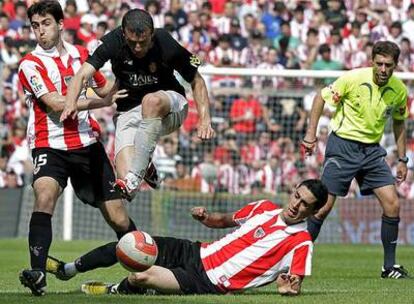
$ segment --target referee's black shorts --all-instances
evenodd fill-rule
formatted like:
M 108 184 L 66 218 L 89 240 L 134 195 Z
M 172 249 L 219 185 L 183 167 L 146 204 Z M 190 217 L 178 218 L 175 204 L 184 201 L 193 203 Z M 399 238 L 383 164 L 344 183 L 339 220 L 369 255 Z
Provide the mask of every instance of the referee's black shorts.
M 68 151 L 49 148 L 36 148 L 32 150 L 32 156 L 34 161 L 33 182 L 42 177 L 50 177 L 56 180 L 63 189 L 66 187 L 68 178 L 70 177 L 72 185 L 77 196 L 83 203 L 88 204 L 94 207 L 98 207 L 103 202 L 116 199 L 120 199 L 120 195 L 113 189 L 112 184 L 115 180 L 113 168 L 101 143 L 98 142 L 83 148 Z
M 200 254 L 200 243 L 187 240 L 179 239 L 168 237 L 159 237 L 155 236 L 154 239 L 158 247 L 158 256 L 155 265 L 167 268 L 172 271 L 180 286 L 181 290 L 184 294 L 223 294 L 208 278 L 201 261 Z
M 368 144 L 342 138 L 332 132 L 328 139 L 325 154 L 325 159 L 321 179 L 322 182 L 327 186 L 329 193 L 339 196 L 346 196 L 353 178 L 357 181 L 362 195 L 368 195 L 372 194 L 374 189 L 389 185 L 394 185 L 395 179 L 385 159 L 387 153 L 378 143 Z

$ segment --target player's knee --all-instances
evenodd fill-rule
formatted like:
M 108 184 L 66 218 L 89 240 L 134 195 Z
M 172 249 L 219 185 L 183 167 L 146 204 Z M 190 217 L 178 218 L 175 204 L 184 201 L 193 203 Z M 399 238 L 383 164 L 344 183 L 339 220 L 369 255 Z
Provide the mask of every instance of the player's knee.
M 154 93 L 150 93 L 146 95 L 145 95 L 142 101 L 142 112 L 143 118 L 147 118 L 162 117 L 164 116 L 167 111 L 167 114 L 169 110 L 166 102 L 163 97 L 159 94 Z
M 49 192 L 45 192 L 41 193 L 38 193 L 36 197 L 34 209 L 34 211 L 39 212 L 53 213 L 54 206 L 55 200 L 56 199 L 54 194 Z
M 150 275 L 146 272 L 137 272 L 135 273 L 130 273 L 129 277 L 128 278 L 129 283 L 134 286 L 142 286 L 148 284 L 150 280 Z
M 386 216 L 393 217 L 398 217 L 399 215 L 400 210 L 400 206 L 398 198 L 394 198 L 396 199 L 391 200 L 385 204 L 384 205 L 384 213 Z

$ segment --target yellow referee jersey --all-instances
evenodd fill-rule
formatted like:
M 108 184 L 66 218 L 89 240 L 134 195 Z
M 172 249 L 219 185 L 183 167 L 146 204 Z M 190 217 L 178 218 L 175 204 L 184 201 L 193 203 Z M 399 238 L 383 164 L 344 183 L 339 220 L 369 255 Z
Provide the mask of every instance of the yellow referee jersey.
M 342 138 L 349 139 L 365 143 L 378 143 L 382 137 L 387 119 L 391 117 L 396 120 L 402 120 L 406 119 L 408 115 L 407 104 L 407 89 L 403 82 L 393 75 L 389 80 L 387 84 L 381 87 L 375 84 L 373 80 L 373 71 L 371 67 L 357 69 L 347 72 L 340 77 L 332 84 L 322 89 L 321 94 L 324 101 L 336 107 L 336 111 L 331 122 L 331 127 L 334 132 Z

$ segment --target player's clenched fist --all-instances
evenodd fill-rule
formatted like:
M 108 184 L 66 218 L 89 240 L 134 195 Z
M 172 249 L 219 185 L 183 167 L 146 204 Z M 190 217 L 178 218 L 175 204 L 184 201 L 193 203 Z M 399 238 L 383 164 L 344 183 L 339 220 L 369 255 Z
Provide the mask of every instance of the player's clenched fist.
M 204 221 L 208 216 L 208 212 L 206 208 L 202 206 L 196 206 L 191 209 L 191 214 L 193 218 L 199 221 Z

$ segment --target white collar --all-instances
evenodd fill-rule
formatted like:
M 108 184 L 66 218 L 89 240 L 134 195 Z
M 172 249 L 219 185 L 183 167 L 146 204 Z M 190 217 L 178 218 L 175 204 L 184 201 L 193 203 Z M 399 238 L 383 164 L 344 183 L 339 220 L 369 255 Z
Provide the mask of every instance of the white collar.
M 43 49 L 38 43 L 32 53 L 34 55 L 50 57 L 52 58 L 61 57 L 56 47 L 54 47 L 48 50 Z M 68 53 L 72 58 L 80 58 L 80 54 L 77 48 L 73 45 L 63 40 L 63 47 Z
M 273 225 L 282 226 L 286 226 L 286 228 L 284 229 L 286 233 L 291 234 L 292 234 L 307 230 L 307 225 L 306 221 L 303 221 L 296 224 L 291 225 L 287 225 L 283 219 L 282 218 L 281 214 L 283 210 L 282 208 L 275 224 Z

